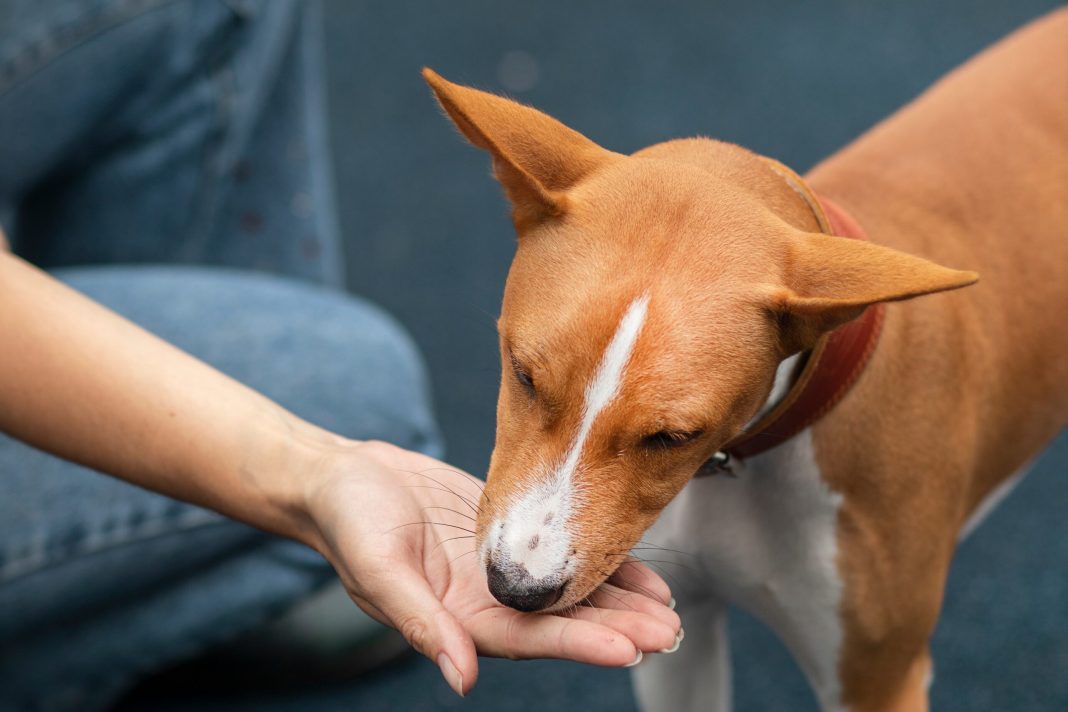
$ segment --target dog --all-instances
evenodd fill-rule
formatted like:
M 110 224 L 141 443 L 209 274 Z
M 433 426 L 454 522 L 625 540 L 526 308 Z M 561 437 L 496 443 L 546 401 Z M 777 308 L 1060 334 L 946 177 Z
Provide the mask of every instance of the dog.
M 664 547 L 694 552 L 698 582 L 675 589 L 688 636 L 675 655 L 652 655 L 633 670 L 638 701 L 648 710 L 728 710 L 731 701 L 724 607 L 737 604 L 770 625 L 796 657 L 823 710 L 925 710 L 933 665 L 928 651 L 955 545 L 1008 490 L 1068 419 L 1068 333 L 1062 322 L 1068 291 L 1068 10 L 1029 24 L 950 74 L 919 98 L 801 178 L 776 161 L 706 137 L 672 140 L 626 155 L 614 153 L 531 107 L 447 81 L 428 69 L 423 74 L 446 113 L 469 141 L 488 152 L 510 204 L 519 244 L 506 283 L 498 326 L 503 374 L 498 404 L 497 437 L 477 523 L 477 546 L 493 596 L 520 611 L 556 611 L 578 604 L 623 562 L 644 532 Z

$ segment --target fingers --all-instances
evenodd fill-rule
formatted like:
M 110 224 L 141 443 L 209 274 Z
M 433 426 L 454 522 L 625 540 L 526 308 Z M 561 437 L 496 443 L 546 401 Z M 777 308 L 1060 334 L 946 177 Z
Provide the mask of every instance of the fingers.
M 507 608 L 493 607 L 478 613 L 468 621 L 468 627 L 477 645 L 480 654 L 515 659 L 544 658 L 565 659 L 602 666 L 620 667 L 636 664 L 640 659 L 640 650 L 628 636 L 608 626 L 580 617 L 565 617 L 554 615 L 521 613 Z
M 391 625 L 397 629 L 414 648 L 437 664 L 449 686 L 461 697 L 474 686 L 478 672 L 476 651 L 474 641 L 457 619 L 445 609 L 433 592 L 425 579 L 409 568 L 391 572 L 386 589 L 372 593 L 374 607 Z
M 654 620 L 670 628 L 673 636 L 682 623 L 679 615 L 672 609 L 662 603 L 653 600 L 644 594 L 631 592 L 606 583 L 602 585 L 586 599 L 594 610 L 611 611 L 621 611 L 640 615 Z
M 616 631 L 624 635 L 642 652 L 664 652 L 676 646 L 680 636 L 681 622 L 673 612 L 664 608 L 676 618 L 672 624 L 652 616 L 634 611 L 605 609 L 581 606 L 571 614 L 574 618 L 598 624 Z
M 665 581 L 646 564 L 636 561 L 625 561 L 608 580 L 612 584 L 620 588 L 639 593 L 662 603 L 668 605 L 672 599 L 670 589 Z

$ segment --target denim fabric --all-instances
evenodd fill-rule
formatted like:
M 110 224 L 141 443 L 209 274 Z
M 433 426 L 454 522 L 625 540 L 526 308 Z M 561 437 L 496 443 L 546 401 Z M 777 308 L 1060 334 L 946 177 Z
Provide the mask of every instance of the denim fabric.
M 286 274 L 339 286 L 343 279 L 321 95 L 321 28 L 315 3 L 302 5 L 292 0 L 225 2 L 218 0 L 0 0 L 0 201 L 0 219 L 19 254 L 42 266 L 159 262 L 234 266 Z
M 412 343 L 397 323 L 371 305 L 318 285 L 339 286 L 343 281 L 322 107 L 318 5 L 287 0 L 0 0 L 0 221 L 18 253 L 96 299 L 318 424 L 351 437 L 384 439 L 406 447 L 440 455 L 423 366 Z M 136 678 L 246 630 L 288 608 L 333 576 L 317 554 L 221 517 L 68 463 L 0 435 L 0 709 L 89 710 L 106 706 Z
M 7 438 L 0 440 L 0 709 L 90 709 L 107 702 L 139 676 L 237 634 L 282 611 L 332 577 L 329 567 L 314 553 L 192 506 L 176 502 L 49 456 Z M 372 306 L 331 291 L 272 278 L 216 269 L 115 267 L 63 271 L 60 276 L 75 287 L 322 426 L 353 437 L 386 439 L 413 449 L 439 453 L 422 364 L 412 344 L 394 321 Z

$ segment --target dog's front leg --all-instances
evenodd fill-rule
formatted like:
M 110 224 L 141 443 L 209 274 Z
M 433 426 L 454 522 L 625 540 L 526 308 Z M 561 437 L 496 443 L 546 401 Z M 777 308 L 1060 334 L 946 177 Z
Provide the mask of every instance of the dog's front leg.
M 729 712 L 731 700 L 731 675 L 727 629 L 727 611 L 724 602 L 710 596 L 706 598 L 689 598 L 679 601 L 677 609 L 682 619 L 685 638 L 675 653 L 647 655 L 643 662 L 632 671 L 632 680 L 640 708 L 648 712 L 667 710 L 683 712 Z

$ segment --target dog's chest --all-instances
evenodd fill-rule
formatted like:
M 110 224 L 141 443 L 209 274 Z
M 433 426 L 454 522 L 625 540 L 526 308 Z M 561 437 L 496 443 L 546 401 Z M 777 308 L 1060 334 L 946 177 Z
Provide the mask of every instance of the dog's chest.
M 649 543 L 693 554 L 676 559 L 683 567 L 679 583 L 680 613 L 685 599 L 712 595 L 753 613 L 776 631 L 791 650 L 822 699 L 834 698 L 837 693 L 837 661 L 842 635 L 838 612 L 843 588 L 836 564 L 837 552 L 836 522 L 841 498 L 824 484 L 813 456 L 810 430 L 804 432 L 784 445 L 734 467 L 737 477 L 715 476 L 694 479 L 666 509 L 645 538 Z

